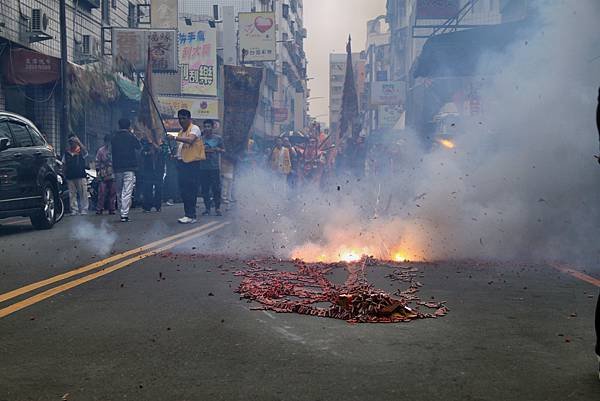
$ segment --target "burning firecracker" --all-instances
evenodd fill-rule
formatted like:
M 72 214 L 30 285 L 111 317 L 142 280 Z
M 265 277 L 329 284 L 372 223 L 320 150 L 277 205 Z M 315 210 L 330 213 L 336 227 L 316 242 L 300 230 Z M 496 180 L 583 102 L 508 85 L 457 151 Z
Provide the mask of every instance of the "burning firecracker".
M 244 277 L 237 291 L 243 298 L 260 303 L 254 310 L 270 310 L 280 313 L 295 313 L 340 319 L 353 323 L 384 323 L 403 322 L 423 318 L 433 318 L 443 316 L 449 311 L 443 302 L 421 302 L 417 295 L 420 283 L 414 280 L 418 269 L 392 262 L 383 263 L 396 269 L 387 277 L 395 281 L 401 281 L 410 285 L 407 290 L 396 292 L 397 298 L 392 296 L 368 283 L 365 276 L 365 267 L 383 264 L 369 257 L 363 257 L 358 263 L 308 263 L 297 259 L 292 262 L 297 271 L 281 271 L 270 268 L 260 261 L 249 261 L 247 270 L 236 272 L 235 276 Z M 335 269 L 347 269 L 348 277 L 344 285 L 336 285 L 327 278 Z M 434 313 L 424 313 L 419 310 L 419 306 L 435 309 Z M 329 304 L 329 306 L 316 306 L 319 304 Z

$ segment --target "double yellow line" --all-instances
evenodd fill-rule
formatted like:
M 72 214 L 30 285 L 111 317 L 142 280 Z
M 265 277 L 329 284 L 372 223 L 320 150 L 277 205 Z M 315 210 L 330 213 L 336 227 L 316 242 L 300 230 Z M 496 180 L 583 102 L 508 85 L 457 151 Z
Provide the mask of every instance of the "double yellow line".
M 118 261 L 118 263 L 51 288 L 8 306 L 0 309 L 0 319 L 25 308 L 58 294 L 123 268 L 144 259 L 196 238 L 218 230 L 226 226 L 229 222 L 218 223 L 213 221 L 196 228 L 151 243 L 110 257 L 46 279 L 39 281 L 0 295 L 0 303 L 4 302 L 36 290 L 91 271 Z

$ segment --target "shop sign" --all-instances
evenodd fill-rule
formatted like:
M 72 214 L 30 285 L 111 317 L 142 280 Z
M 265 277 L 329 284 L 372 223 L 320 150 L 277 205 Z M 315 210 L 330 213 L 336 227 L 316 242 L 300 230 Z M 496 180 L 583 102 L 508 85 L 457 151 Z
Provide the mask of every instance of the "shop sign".
M 159 111 L 164 117 L 177 117 L 178 110 L 182 109 L 186 109 L 190 111 L 193 119 L 219 119 L 219 110 L 218 99 L 214 98 L 196 98 L 182 97 L 158 96 L 157 98 Z

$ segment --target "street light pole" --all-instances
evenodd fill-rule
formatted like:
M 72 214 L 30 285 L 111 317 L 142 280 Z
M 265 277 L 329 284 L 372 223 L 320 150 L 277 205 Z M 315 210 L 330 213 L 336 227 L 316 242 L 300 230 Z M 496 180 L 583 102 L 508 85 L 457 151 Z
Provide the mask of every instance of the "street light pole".
M 67 39 L 66 8 L 66 0 L 60 0 L 59 4 L 60 22 L 60 36 L 61 58 L 61 69 L 60 73 L 61 85 L 61 100 L 60 104 L 61 108 L 60 117 L 60 149 L 62 153 L 66 150 L 67 142 L 67 138 L 69 127 L 69 107 L 68 84 L 68 62 Z

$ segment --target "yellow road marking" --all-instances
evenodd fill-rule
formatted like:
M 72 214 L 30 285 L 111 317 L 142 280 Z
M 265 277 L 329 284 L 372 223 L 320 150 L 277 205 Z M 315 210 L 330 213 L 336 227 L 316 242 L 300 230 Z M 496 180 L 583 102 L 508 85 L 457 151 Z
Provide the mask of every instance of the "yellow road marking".
M 11 305 L 0 310 L 0 318 L 3 318 L 11 314 L 58 294 L 103 276 L 123 268 L 136 262 L 157 254 L 198 237 L 205 235 L 220 229 L 230 223 L 225 222 L 214 226 L 203 231 L 182 239 L 172 242 L 167 245 L 133 257 L 120 262 L 112 266 L 99 271 L 71 281 L 66 283 L 49 289 L 24 300 Z
M 213 221 L 191 230 L 186 231 L 151 243 L 122 253 L 116 254 L 110 257 L 87 265 L 46 279 L 35 283 L 30 284 L 25 286 L 0 295 L 0 303 L 34 290 L 46 286 L 89 271 L 134 254 L 142 252 L 163 244 L 167 242 L 172 241 L 185 236 L 190 235 L 216 224 L 217 222 Z

